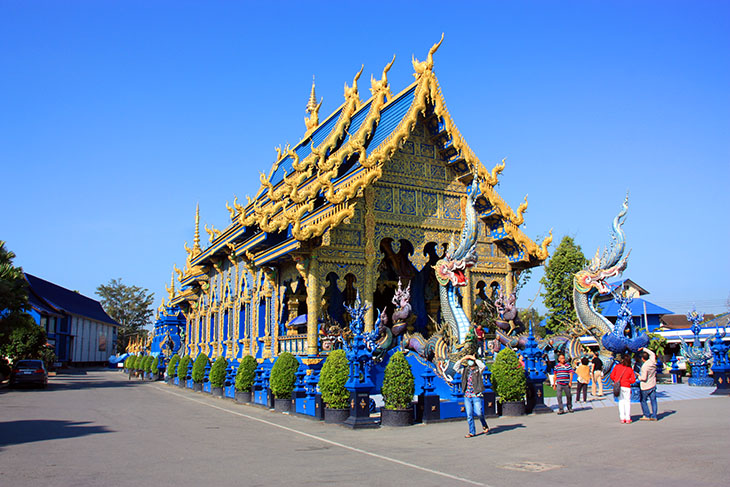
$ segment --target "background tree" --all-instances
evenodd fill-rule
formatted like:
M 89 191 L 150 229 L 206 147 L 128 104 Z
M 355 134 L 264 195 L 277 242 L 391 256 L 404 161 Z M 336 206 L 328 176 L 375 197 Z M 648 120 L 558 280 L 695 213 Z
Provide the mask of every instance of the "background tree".
M 532 321 L 533 327 L 533 332 L 536 337 L 544 338 L 546 335 L 546 331 L 545 327 L 540 324 L 545 317 L 533 308 L 524 309 L 518 310 L 518 315 L 520 319 L 523 323 L 526 330 L 528 330 L 530 321 Z
M 14 253 L 6 249 L 4 241 L 0 241 L 0 345 L 8 343 L 12 331 L 21 328 L 30 328 L 35 326 L 35 322 L 27 312 L 30 306 L 28 300 L 28 286 L 22 268 L 13 265 Z
M 568 324 L 578 321 L 574 310 L 572 292 L 573 294 L 573 277 L 575 273 L 583 269 L 588 262 L 583 253 L 580 246 L 576 245 L 571 237 L 564 236 L 545 268 L 545 274 L 540 281 L 544 287 L 542 295 L 544 299 L 544 304 L 548 311 L 546 328 L 553 333 L 564 331 Z
M 108 284 L 98 286 L 96 292 L 101 299 L 102 306 L 109 316 L 119 323 L 122 327 L 119 332 L 117 343 L 117 353 L 124 353 L 131 337 L 138 335 L 147 336 L 146 325 L 150 323 L 153 312 L 151 306 L 155 295 L 146 289 L 138 286 L 128 286 L 122 283 L 122 278 L 110 280 Z

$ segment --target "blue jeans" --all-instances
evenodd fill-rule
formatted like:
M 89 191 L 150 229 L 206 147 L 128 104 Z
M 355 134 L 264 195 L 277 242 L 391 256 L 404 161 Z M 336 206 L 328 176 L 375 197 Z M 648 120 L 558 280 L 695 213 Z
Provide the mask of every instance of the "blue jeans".
M 657 419 L 657 407 L 656 390 L 656 386 L 648 390 L 640 390 L 640 397 L 641 405 L 643 416 L 648 418 Z M 650 414 L 648 405 L 646 400 L 650 401 L 652 413 Z
M 464 397 L 465 410 L 466 414 L 469 431 L 470 435 L 475 435 L 474 416 L 478 417 L 484 430 L 487 426 L 483 411 L 483 397 Z

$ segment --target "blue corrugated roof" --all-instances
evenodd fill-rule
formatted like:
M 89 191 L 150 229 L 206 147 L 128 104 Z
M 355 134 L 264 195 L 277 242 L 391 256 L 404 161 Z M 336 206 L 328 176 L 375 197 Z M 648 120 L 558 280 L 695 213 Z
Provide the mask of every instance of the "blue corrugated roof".
M 395 129 L 408 111 L 413 101 L 416 87 L 415 85 L 404 93 L 397 99 L 392 102 L 382 110 L 380 119 L 372 139 L 367 148 L 367 157 L 378 147 L 382 144 L 385 140 Z
M 98 301 L 87 297 L 81 294 L 67 289 L 45 280 L 29 274 L 25 272 L 25 277 L 29 284 L 32 291 L 55 307 L 68 313 L 78 315 L 101 322 L 117 325 L 119 324 L 107 315 Z
M 342 109 L 340 108 L 323 124 L 318 127 L 313 133 L 310 140 L 309 138 L 298 145 L 293 150 L 299 158 L 300 162 L 311 153 L 311 146 L 310 142 L 313 142 L 315 147 L 318 147 L 331 133 L 340 117 Z M 280 163 L 270 180 L 271 184 L 275 186 L 284 179 L 284 169 L 288 175 L 294 171 L 292 165 L 293 160 L 289 155 L 280 162 Z
M 673 314 L 673 312 L 667 309 L 661 307 L 643 299 L 644 298 L 634 298 L 632 302 L 628 304 L 633 316 L 642 316 L 644 313 L 644 303 L 646 303 L 646 311 L 647 315 L 654 315 Z M 618 304 L 612 300 L 600 303 L 601 314 L 608 317 L 613 317 L 617 316 L 618 308 Z
M 362 106 L 353 116 L 346 134 L 343 140 L 343 145 L 348 141 L 351 135 L 355 135 L 362 125 L 366 118 L 371 106 L 371 102 L 369 102 Z

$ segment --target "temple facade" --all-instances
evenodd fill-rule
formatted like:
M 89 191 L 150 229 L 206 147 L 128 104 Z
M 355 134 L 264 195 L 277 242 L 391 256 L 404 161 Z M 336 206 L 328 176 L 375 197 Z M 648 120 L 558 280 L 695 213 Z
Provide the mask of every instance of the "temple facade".
M 398 286 L 409 287 L 413 317 L 407 327 L 427 335 L 442 318 L 434 266 L 445 254 L 448 242 L 456 238 L 465 222 L 466 189 L 477 176 L 478 190 L 474 206 L 478 216 L 477 263 L 465 270 L 466 285 L 460 292 L 461 305 L 469 316 L 477 297 L 501 290 L 510 293 L 520 272 L 540 264 L 547 258 L 551 235 L 538 245 L 521 230 L 527 199 L 514 211 L 494 189 L 505 166 L 504 160 L 488 170 L 472 152 L 451 118 L 432 67 L 439 43 L 432 47 L 425 61 L 413 60 L 415 82 L 393 95 L 387 76 L 395 58 L 383 70 L 380 79 L 371 78 L 369 99 L 361 99 L 358 84 L 362 69 L 344 89 L 344 103 L 321 122 L 313 85 L 307 110 L 306 131 L 298 144 L 277 149 L 276 159 L 267 174 L 261 174 L 259 191 L 244 203 L 235 198 L 227 208 L 231 223 L 223 230 L 205 226 L 207 242 L 201 243 L 199 210 L 196 210 L 193 246 L 185 245 L 187 256 L 184 269 L 174 269 L 179 285 L 172 284 L 169 298 L 159 315 L 180 317 L 181 354 L 222 356 L 234 361 L 251 354 L 262 362 L 286 350 L 302 357 L 304 363 L 320 361 L 349 321 L 343 304 L 353 304 L 357 296 L 370 307 L 365 316 L 365 329 L 371 331 L 378 311 L 393 312 L 392 300 Z

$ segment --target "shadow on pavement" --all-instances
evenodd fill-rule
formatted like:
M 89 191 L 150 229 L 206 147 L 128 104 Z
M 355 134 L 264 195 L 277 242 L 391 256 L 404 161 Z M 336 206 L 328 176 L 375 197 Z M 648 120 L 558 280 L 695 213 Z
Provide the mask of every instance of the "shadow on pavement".
M 489 436 L 512 430 L 521 428 L 525 428 L 525 425 L 521 423 L 516 424 L 506 425 L 502 425 L 494 426 L 489 428 Z
M 64 438 L 70 438 L 103 433 L 109 433 L 114 431 L 104 426 L 99 426 L 89 425 L 89 422 L 77 422 L 62 420 L 20 420 L 16 421 L 0 422 L 0 449 L 5 446 L 41 441 Z
M 676 410 L 666 410 L 668 411 L 663 411 L 658 413 L 657 416 L 657 420 L 661 420 L 667 417 L 676 413 Z
M 123 388 L 135 386 L 149 381 L 142 382 L 138 379 L 127 380 L 127 376 L 121 375 L 113 377 L 120 380 L 112 380 L 108 377 L 90 377 L 85 375 L 67 376 L 58 376 L 50 378 L 45 389 L 32 385 L 20 385 L 13 387 L 6 385 L 0 388 L 0 395 L 10 393 L 40 393 L 67 390 L 74 390 L 98 388 Z

